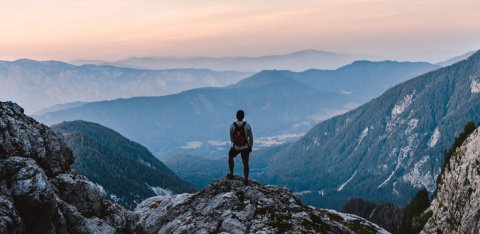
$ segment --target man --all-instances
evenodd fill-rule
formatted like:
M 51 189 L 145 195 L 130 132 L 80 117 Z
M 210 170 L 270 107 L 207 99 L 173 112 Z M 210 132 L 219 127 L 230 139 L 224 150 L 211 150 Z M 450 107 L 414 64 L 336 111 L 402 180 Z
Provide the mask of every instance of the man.
M 234 162 L 234 158 L 239 154 L 241 154 L 244 170 L 244 184 L 246 185 L 248 184 L 249 166 L 249 155 L 252 151 L 253 145 L 253 136 L 252 131 L 250 126 L 247 122 L 243 121 L 245 115 L 243 110 L 238 110 L 236 116 L 237 120 L 231 125 L 230 130 L 230 139 L 232 143 L 232 146 L 229 152 L 229 157 L 228 161 L 229 167 L 229 173 L 227 176 L 228 180 L 233 178 Z

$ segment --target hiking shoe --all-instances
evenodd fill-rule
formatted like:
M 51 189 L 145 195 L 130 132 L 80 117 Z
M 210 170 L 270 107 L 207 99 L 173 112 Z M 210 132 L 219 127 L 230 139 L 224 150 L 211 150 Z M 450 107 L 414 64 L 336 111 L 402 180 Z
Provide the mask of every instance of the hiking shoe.
M 230 180 L 234 178 L 233 174 L 229 174 L 231 173 L 227 174 L 226 178 Z

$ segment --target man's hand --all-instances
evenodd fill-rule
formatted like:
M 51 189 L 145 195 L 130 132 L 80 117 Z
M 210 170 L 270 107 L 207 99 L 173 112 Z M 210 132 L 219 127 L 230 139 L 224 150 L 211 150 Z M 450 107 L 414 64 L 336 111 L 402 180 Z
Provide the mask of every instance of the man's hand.
M 249 153 L 253 152 L 252 151 L 252 147 L 249 147 L 248 150 Z

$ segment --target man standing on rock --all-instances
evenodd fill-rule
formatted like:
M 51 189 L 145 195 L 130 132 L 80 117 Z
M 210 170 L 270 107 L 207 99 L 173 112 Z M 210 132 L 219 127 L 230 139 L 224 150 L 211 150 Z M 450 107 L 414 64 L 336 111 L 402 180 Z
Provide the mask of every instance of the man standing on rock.
M 243 121 L 245 115 L 243 110 L 238 110 L 236 115 L 237 121 L 233 122 L 230 128 L 230 139 L 232 143 L 232 146 L 229 152 L 229 157 L 228 161 L 229 167 L 229 173 L 227 176 L 228 179 L 233 179 L 234 162 L 234 158 L 239 154 L 241 154 L 244 170 L 244 184 L 246 185 L 248 184 L 249 166 L 249 155 L 252 151 L 253 145 L 253 137 L 252 130 L 249 124 L 245 121 Z

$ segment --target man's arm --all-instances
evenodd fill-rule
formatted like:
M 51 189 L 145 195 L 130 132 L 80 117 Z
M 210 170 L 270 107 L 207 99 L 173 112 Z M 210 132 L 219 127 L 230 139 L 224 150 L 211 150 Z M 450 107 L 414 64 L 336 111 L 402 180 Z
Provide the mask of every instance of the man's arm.
M 233 128 L 233 123 L 230 128 L 230 139 L 233 146 L 234 139 L 233 141 L 233 133 L 234 129 Z
M 247 130 L 248 144 L 251 150 L 252 148 L 253 150 L 253 135 L 252 130 L 250 125 L 248 123 L 248 128 L 245 130 Z

